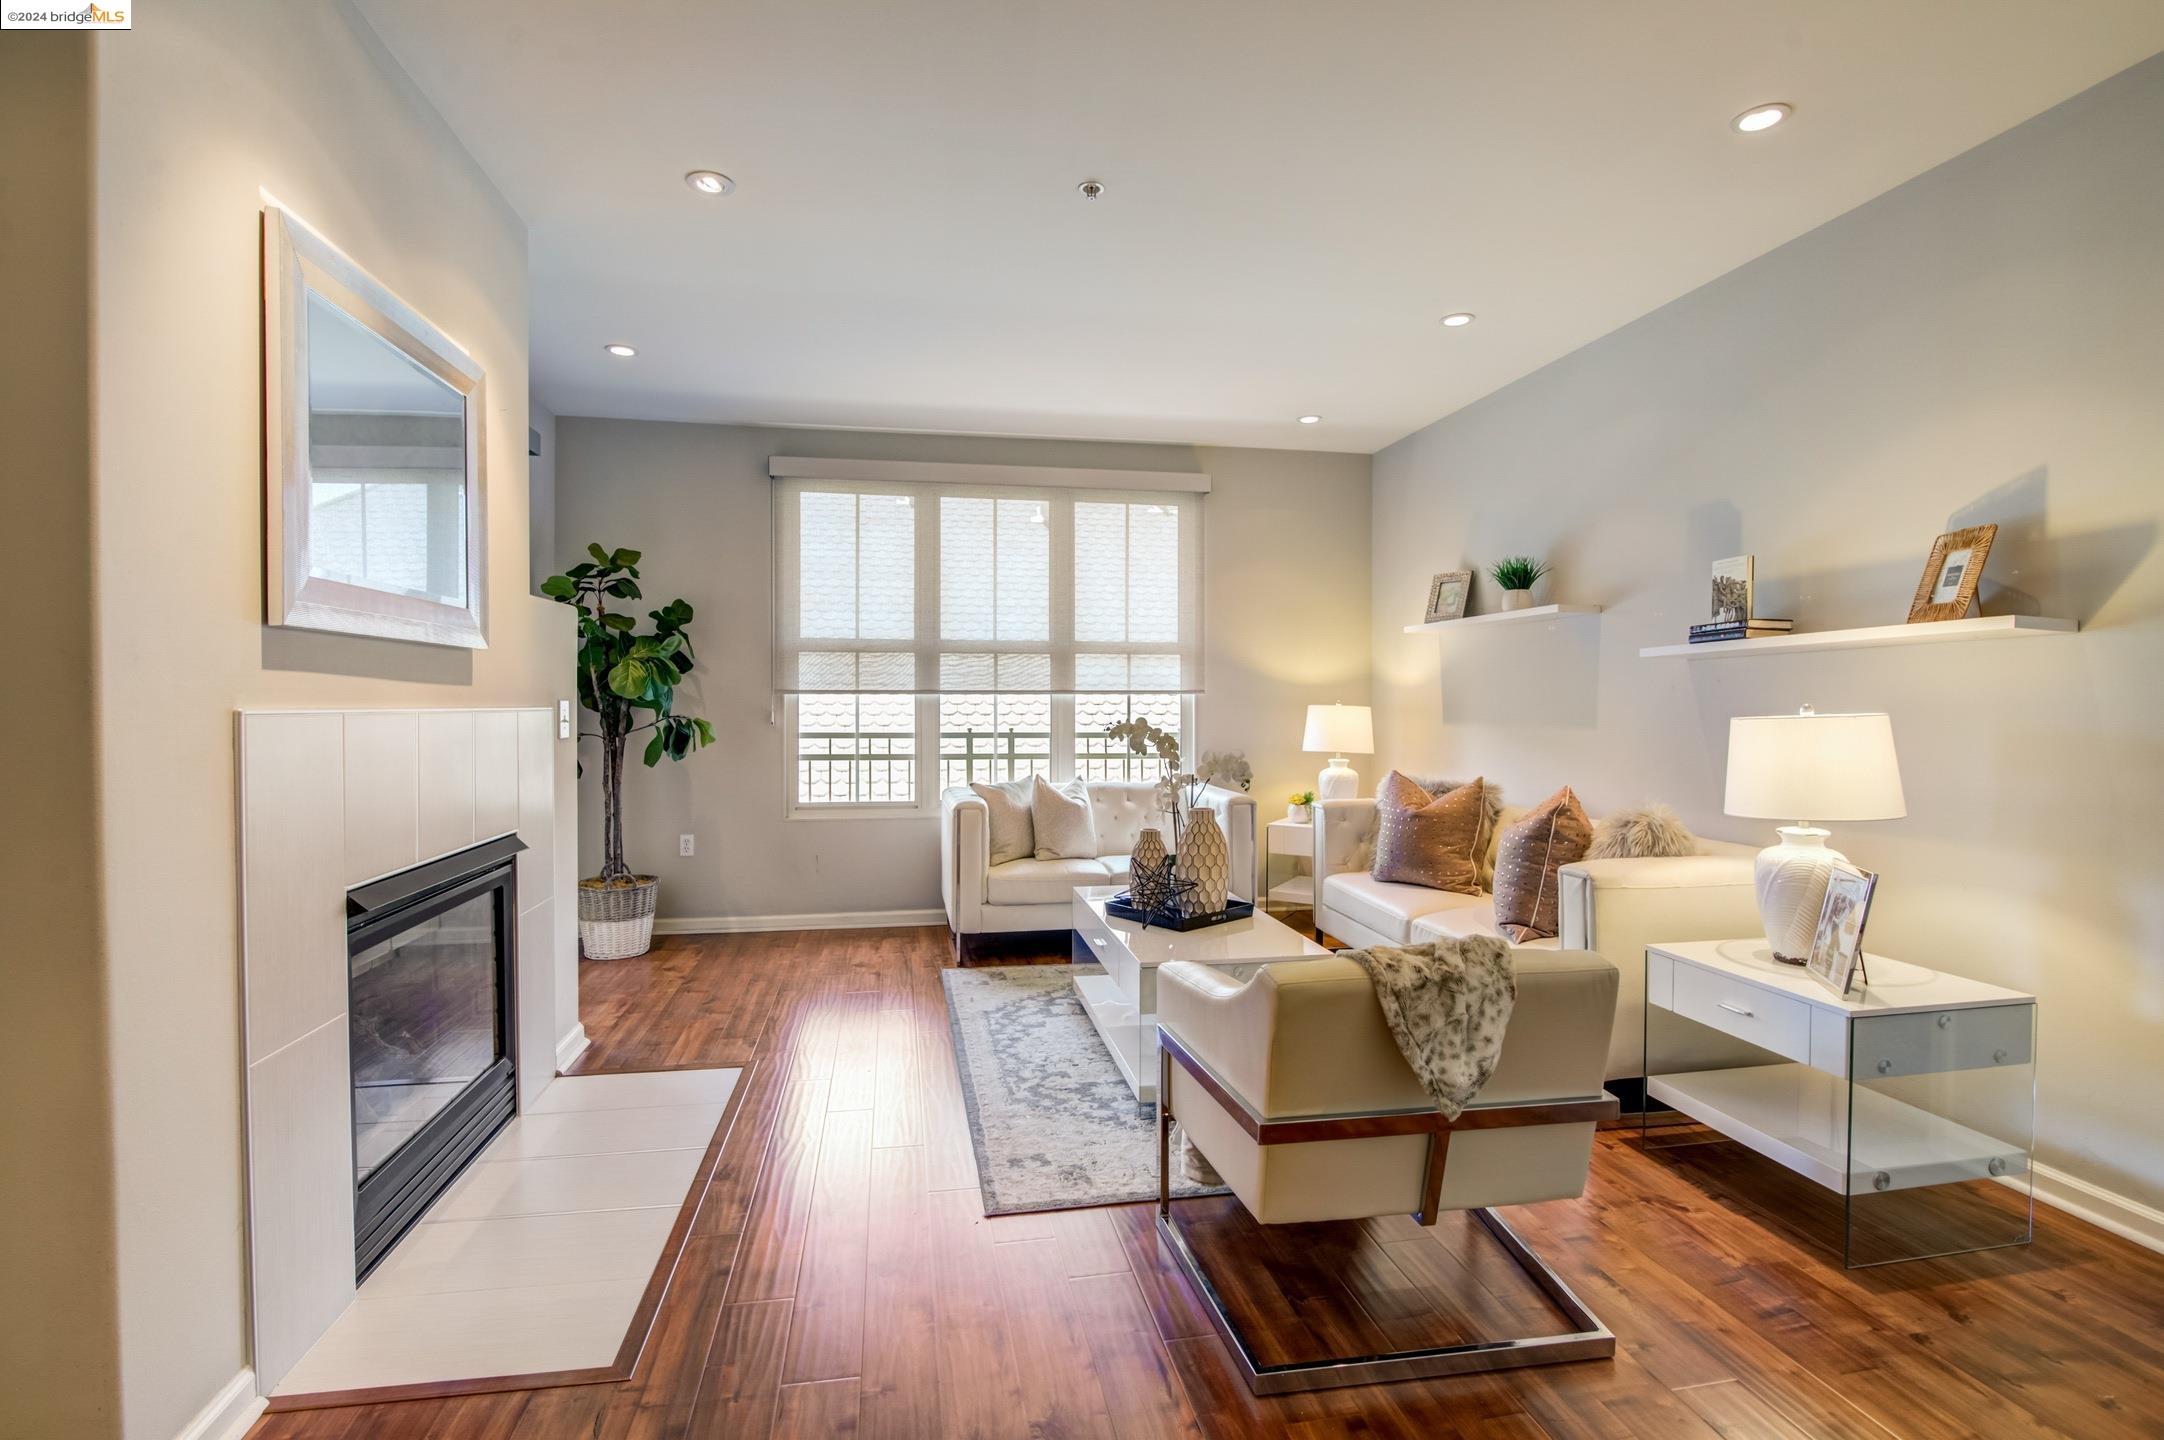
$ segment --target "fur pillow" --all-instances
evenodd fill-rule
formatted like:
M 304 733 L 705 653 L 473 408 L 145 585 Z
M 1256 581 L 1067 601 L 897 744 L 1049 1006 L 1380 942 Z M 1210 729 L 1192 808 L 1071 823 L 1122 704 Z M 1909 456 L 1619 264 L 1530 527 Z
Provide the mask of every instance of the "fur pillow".
M 1584 859 L 1658 858 L 1688 856 L 1698 853 L 1698 841 L 1669 806 L 1649 803 L 1637 810 L 1623 811 L 1597 822 Z
M 1089 798 L 1083 782 L 1077 780 L 1056 788 L 1039 775 L 1033 778 L 1030 805 L 1034 836 L 1035 859 L 1096 858 L 1098 842 Z
M 1517 943 L 1557 936 L 1559 924 L 1558 869 L 1583 857 L 1591 838 L 1592 825 L 1573 791 L 1566 786 L 1502 832 L 1498 842 L 1494 890 L 1494 911 L 1498 930 Z
M 1370 873 L 1379 881 L 1411 884 L 1470 895 L 1480 895 L 1480 862 L 1490 830 L 1479 779 L 1437 796 L 1395 771 L 1391 771 L 1378 788 L 1376 841 Z
M 1035 844 L 1031 799 L 1035 776 L 1003 783 L 970 782 L 970 788 L 988 807 L 989 864 L 996 865 L 1033 856 Z

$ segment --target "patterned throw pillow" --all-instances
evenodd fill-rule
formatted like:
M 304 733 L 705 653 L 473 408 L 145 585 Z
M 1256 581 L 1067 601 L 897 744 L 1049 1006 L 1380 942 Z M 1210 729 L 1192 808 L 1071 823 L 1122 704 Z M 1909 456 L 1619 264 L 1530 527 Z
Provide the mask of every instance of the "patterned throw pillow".
M 1031 798 L 1035 858 L 1041 860 L 1065 858 L 1094 858 L 1097 854 L 1097 837 L 1089 798 L 1083 782 L 1078 779 L 1056 788 L 1038 775 L 1033 780 Z
M 970 782 L 970 789 L 985 802 L 988 813 L 989 863 L 995 866 L 1019 859 L 1031 858 L 1036 848 L 1031 801 L 1035 776 L 1004 783 Z
M 1377 790 L 1377 833 L 1370 873 L 1379 881 L 1406 883 L 1471 895 L 1480 895 L 1479 859 L 1488 835 L 1482 780 L 1477 779 L 1437 797 L 1394 770 L 1387 775 Z
M 1565 786 L 1520 820 L 1502 830 L 1498 843 L 1494 890 L 1495 915 L 1499 931 L 1518 943 L 1557 936 L 1559 925 L 1559 868 L 1583 858 L 1592 836 L 1592 824 L 1572 790 Z

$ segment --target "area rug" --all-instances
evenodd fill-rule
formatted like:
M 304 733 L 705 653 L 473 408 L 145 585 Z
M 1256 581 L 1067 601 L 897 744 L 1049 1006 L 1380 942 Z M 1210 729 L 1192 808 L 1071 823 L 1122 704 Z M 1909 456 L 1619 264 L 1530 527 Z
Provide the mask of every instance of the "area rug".
M 955 1051 L 980 1181 L 985 1215 L 996 1215 L 1108 1205 L 1154 1199 L 1157 1193 L 1155 1106 L 1136 1101 L 1074 993 L 1074 978 L 1104 973 L 1096 965 L 1062 965 L 943 970 Z M 1175 1195 L 1225 1193 L 1192 1184 L 1176 1174 Z

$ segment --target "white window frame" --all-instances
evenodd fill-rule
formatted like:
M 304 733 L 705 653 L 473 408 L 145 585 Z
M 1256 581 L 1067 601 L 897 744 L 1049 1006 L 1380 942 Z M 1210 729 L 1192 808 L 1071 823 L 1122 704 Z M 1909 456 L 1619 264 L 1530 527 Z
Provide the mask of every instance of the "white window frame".
M 914 802 L 804 802 L 798 799 L 799 752 L 798 695 L 785 694 L 780 714 L 784 756 L 784 818 L 794 820 L 911 820 L 937 818 L 942 809 L 941 758 L 939 747 L 939 693 L 914 696 L 917 746 Z M 1064 784 L 1074 778 L 1076 697 L 1069 693 L 1052 695 L 1051 783 Z M 1197 694 L 1180 695 L 1183 754 L 1191 760 L 1200 756 Z

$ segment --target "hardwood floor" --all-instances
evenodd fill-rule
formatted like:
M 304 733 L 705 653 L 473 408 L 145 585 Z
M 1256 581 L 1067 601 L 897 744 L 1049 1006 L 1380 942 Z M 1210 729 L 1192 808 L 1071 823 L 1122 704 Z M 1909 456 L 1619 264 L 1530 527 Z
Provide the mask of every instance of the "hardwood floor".
M 1159 1252 L 1144 1206 L 984 1219 L 938 976 L 952 951 L 941 929 L 676 937 L 642 960 L 581 967 L 589 1050 L 579 1072 L 745 1064 L 747 1091 L 649 1343 L 630 1381 L 266 1416 L 253 1440 L 800 1437 L 1401 1436 L 1440 1440 L 1675 1436 L 1735 1440 L 2164 1437 L 2164 1258 L 2046 1209 L 2033 1247 L 1849 1273 L 1824 1243 L 1833 1197 L 1726 1142 L 1641 1154 L 1631 1131 L 1603 1132 L 1584 1198 L 1512 1210 L 1508 1217 L 1620 1337 L 1615 1360 L 1257 1401 L 1245 1391 L 1189 1289 Z M 1279 1342 L 1333 1330 L 1392 1338 L 1545 1323 L 1504 1259 L 1458 1222 L 1427 1231 L 1395 1219 L 1352 1227 L 1291 1227 L 1264 1237 L 1271 1286 L 1253 1303 L 1280 1316 Z M 1247 1224 L 1233 1206 L 1192 1211 L 1199 1230 Z

